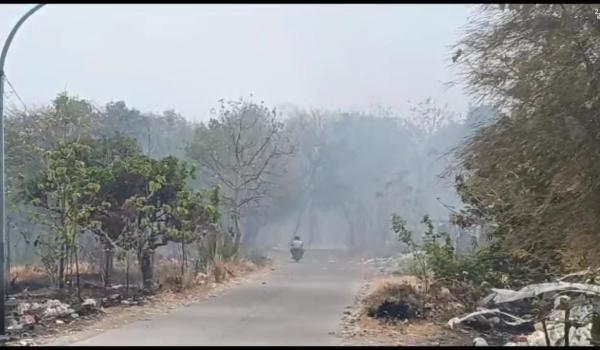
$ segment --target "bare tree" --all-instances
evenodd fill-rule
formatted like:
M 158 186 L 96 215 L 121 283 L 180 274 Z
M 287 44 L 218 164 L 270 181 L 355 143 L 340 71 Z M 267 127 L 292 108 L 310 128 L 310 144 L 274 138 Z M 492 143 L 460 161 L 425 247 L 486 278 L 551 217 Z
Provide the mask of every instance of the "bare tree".
M 322 150 L 325 144 L 325 123 L 323 114 L 318 111 L 313 111 L 309 113 L 299 113 L 292 121 L 295 137 L 294 143 L 299 147 L 298 151 L 302 168 L 299 170 L 302 174 L 302 182 L 300 187 L 301 207 L 294 227 L 293 236 L 297 234 L 304 215 L 307 211 L 311 216 L 312 210 L 312 202 L 315 189 L 315 179 L 317 172 L 323 161 Z M 309 238 L 309 244 L 311 243 Z
M 242 237 L 240 226 L 240 219 L 244 214 L 244 210 L 251 205 L 259 205 L 260 201 L 266 197 L 275 184 L 276 177 L 281 176 L 284 169 L 278 161 L 294 151 L 284 131 L 284 124 L 278 120 L 276 109 L 270 110 L 262 102 L 258 104 L 242 100 L 225 102 L 221 100 L 218 115 L 206 124 L 202 124 L 196 129 L 194 137 L 187 149 L 188 156 L 197 162 L 205 176 L 209 176 L 213 182 L 221 185 L 223 202 L 228 212 L 234 235 L 234 252 L 238 252 Z

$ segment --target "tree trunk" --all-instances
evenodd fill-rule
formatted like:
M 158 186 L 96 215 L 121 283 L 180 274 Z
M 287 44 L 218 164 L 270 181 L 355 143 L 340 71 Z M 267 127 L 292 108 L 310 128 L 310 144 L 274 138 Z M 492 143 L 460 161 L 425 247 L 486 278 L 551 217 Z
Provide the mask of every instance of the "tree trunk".
M 220 240 L 223 239 L 221 235 L 215 232 L 214 235 L 214 239 L 213 244 L 211 247 L 212 249 L 210 259 L 210 263 L 214 264 L 216 260 L 220 250 L 222 244 L 220 244 Z
M 128 297 L 129 287 L 129 275 L 130 261 L 129 250 L 127 250 L 126 253 L 126 289 L 125 296 Z
M 76 277 L 77 295 L 79 300 L 82 301 L 81 295 L 80 280 L 80 275 L 78 261 L 78 249 L 76 244 L 74 247 L 74 253 L 76 272 Z
M 184 277 L 185 271 L 186 258 L 185 251 L 185 241 L 186 240 L 182 239 L 182 257 L 181 274 L 182 278 Z
M 105 287 L 109 287 L 111 284 L 110 285 L 110 280 L 112 273 L 114 257 L 114 251 L 111 246 L 110 248 L 108 245 L 105 249 L 105 260 L 104 277 L 104 281 Z
M 67 264 L 66 271 L 65 275 L 67 279 L 68 288 L 70 292 L 72 292 L 73 282 L 73 247 L 67 247 L 67 261 L 66 259 Z
M 63 289 L 64 287 L 64 280 L 65 262 L 66 250 L 66 246 L 64 243 L 61 248 L 61 253 L 59 261 L 59 274 L 58 279 L 59 285 L 59 289 Z
M 592 317 L 591 336 L 591 345 L 595 346 L 599 346 L 600 344 L 600 314 L 596 313 L 595 311 Z
M 234 255 L 237 255 L 239 252 L 242 235 L 239 225 L 239 215 L 240 214 L 236 213 L 233 216 L 233 220 L 235 232 L 234 249 Z
M 11 239 L 10 241 L 11 233 L 11 226 L 10 217 L 7 217 L 6 242 L 6 268 L 5 277 L 6 285 L 5 287 L 7 292 L 6 294 L 7 298 L 11 290 L 11 286 L 12 284 L 10 283 L 11 279 L 10 271 L 11 265 Z
M 144 249 L 141 253 L 139 260 L 141 270 L 143 287 L 144 290 L 151 290 L 153 287 L 153 252 L 149 249 Z
M 550 338 L 549 338 L 546 321 L 543 318 L 541 321 L 542 327 L 544 334 L 545 338 L 546 346 L 551 346 Z
M 565 320 L 564 327 L 564 346 L 568 347 L 570 344 L 569 333 L 571 328 L 570 313 L 570 308 L 567 308 L 565 311 L 564 322 Z

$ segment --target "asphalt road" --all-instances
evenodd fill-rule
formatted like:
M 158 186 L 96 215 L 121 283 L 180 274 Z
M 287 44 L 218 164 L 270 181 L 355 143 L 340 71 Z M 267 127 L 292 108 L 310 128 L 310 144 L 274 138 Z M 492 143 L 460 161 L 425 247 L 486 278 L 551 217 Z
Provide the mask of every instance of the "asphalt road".
M 248 282 L 233 288 L 224 294 L 147 321 L 134 322 L 118 329 L 111 330 L 72 345 L 99 345 L 103 346 L 120 345 L 216 345 L 338 345 L 340 340 L 330 332 L 338 332 L 344 308 L 351 304 L 362 282 L 361 264 L 355 259 L 351 261 L 344 252 L 328 251 L 308 251 L 299 263 L 292 262 L 286 254 L 275 258 L 275 270 L 265 278 Z

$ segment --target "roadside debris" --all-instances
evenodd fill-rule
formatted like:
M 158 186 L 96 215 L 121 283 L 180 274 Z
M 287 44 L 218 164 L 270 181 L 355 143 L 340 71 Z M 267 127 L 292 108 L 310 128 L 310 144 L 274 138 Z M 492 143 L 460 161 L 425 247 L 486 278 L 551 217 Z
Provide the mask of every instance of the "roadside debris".
M 448 321 L 448 326 L 452 329 L 459 327 L 457 326 L 465 325 L 475 329 L 485 331 L 493 329 L 501 329 L 507 331 L 514 331 L 521 335 L 524 332 L 530 332 L 535 330 L 533 326 L 533 321 L 525 319 L 503 312 L 498 309 L 486 309 L 468 314 L 462 317 L 455 317 Z
M 503 344 L 513 346 L 525 345 L 534 346 L 559 346 L 563 345 L 580 346 L 591 346 L 592 315 L 599 310 L 600 302 L 600 286 L 591 283 L 567 282 L 565 280 L 579 280 L 584 279 L 588 282 L 592 280 L 590 276 L 594 271 L 586 271 L 568 275 L 555 282 L 551 282 L 528 285 L 516 291 L 505 289 L 492 289 L 492 293 L 481 300 L 479 310 L 461 317 L 455 317 L 448 321 L 448 326 L 452 329 L 464 326 L 475 330 L 488 337 L 498 339 L 500 335 L 521 335 Z M 540 303 L 544 304 L 547 311 L 541 316 L 539 307 Z
M 505 289 L 493 289 L 485 296 L 481 295 L 482 290 L 470 295 L 469 301 L 463 301 L 464 297 L 460 288 L 452 291 L 431 282 L 428 292 L 424 293 L 418 282 L 411 280 L 411 276 L 397 276 L 411 258 L 404 255 L 397 257 L 380 258 L 364 260 L 363 264 L 373 266 L 386 277 L 379 280 L 409 281 L 404 283 L 381 283 L 361 297 L 362 311 L 357 315 L 344 311 L 344 319 L 348 327 L 345 333 L 358 334 L 358 329 L 352 329 L 362 315 L 398 326 L 428 322 L 445 322 L 448 328 L 455 333 L 471 334 L 474 346 L 500 345 L 513 346 L 559 346 L 567 344 L 571 346 L 589 346 L 593 344 L 592 337 L 592 320 L 596 319 L 597 324 L 596 341 L 600 341 L 600 283 L 600 269 L 591 269 L 569 274 L 552 282 L 531 284 L 517 290 Z M 461 301 L 478 308 L 472 312 L 465 312 L 469 309 Z

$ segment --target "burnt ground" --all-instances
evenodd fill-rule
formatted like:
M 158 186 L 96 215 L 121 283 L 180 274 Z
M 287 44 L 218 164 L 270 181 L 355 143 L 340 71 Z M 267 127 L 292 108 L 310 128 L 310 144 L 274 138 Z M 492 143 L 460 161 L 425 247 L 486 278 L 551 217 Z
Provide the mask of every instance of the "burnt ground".
M 413 276 L 400 276 L 394 277 L 378 275 L 373 271 L 369 271 L 368 282 L 364 284 L 355 298 L 354 304 L 347 307 L 342 320 L 343 331 L 340 335 L 345 345 L 414 346 L 472 346 L 475 333 L 471 331 L 462 329 L 451 330 L 447 325 L 447 321 L 450 317 L 447 308 L 453 302 L 446 300 L 438 302 L 445 307 L 437 311 L 435 306 L 418 299 L 416 291 L 418 282 Z M 385 283 L 394 286 L 393 297 L 377 295 Z M 422 305 L 427 305 L 426 309 L 433 309 L 424 311 Z

